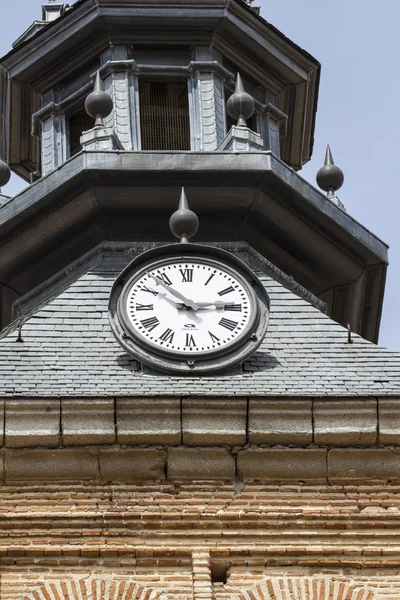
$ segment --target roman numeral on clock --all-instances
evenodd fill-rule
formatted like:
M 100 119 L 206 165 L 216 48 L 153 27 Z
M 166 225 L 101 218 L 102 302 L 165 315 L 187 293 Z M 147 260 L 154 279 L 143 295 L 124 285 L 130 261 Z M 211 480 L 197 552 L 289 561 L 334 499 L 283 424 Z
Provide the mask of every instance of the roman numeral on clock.
M 228 287 L 224 289 L 219 292 L 218 291 L 219 296 L 222 296 L 230 293 L 234 291 L 234 288 L 231 286 Z
M 193 335 L 189 333 L 186 333 L 186 341 L 185 346 L 188 347 L 196 347 L 196 344 Z
M 208 331 L 208 335 L 209 334 L 211 339 L 213 343 L 221 341 L 220 340 L 220 338 L 219 338 L 210 331 Z
M 153 304 L 149 304 L 149 305 L 144 304 L 136 303 L 136 311 L 142 311 L 149 310 L 153 310 Z
M 240 311 L 242 310 L 242 306 L 239 302 L 239 304 L 235 304 L 233 303 L 231 304 L 225 304 L 224 308 L 226 312 L 227 311 Z
M 168 328 L 167 328 L 159 338 L 159 339 L 168 343 L 172 343 L 174 336 L 174 331 Z
M 165 273 L 157 273 L 157 275 L 155 275 L 165 283 L 168 285 L 171 285 L 172 283 L 172 282 L 169 278 Z
M 156 328 L 159 324 L 159 321 L 157 317 L 151 317 L 140 321 L 143 326 L 150 331 L 151 331 Z
M 182 276 L 182 282 L 192 282 L 193 280 L 193 269 L 186 268 L 184 269 L 179 269 Z
M 143 288 L 139 288 L 140 290 L 141 291 L 153 294 L 155 296 L 157 296 L 159 292 L 156 291 L 149 288 L 145 286 L 141 287 Z
M 215 273 L 212 273 L 207 280 L 204 285 L 207 286 L 208 284 L 215 275 Z
M 222 318 L 219 323 L 219 325 L 226 328 L 231 331 L 233 331 L 238 324 L 238 322 L 234 321 L 224 318 Z

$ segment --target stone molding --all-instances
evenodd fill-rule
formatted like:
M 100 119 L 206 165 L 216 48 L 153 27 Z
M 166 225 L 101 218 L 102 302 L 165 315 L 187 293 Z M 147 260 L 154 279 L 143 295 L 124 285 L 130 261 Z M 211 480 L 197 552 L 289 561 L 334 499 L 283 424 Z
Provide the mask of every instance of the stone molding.
M 291 447 L 377 447 L 387 445 L 400 446 L 400 398 L 358 398 L 210 397 L 177 397 L 83 398 L 6 398 L 0 401 L 0 422 L 4 424 L 4 438 L 0 435 L 0 442 L 9 448 L 38 447 L 56 448 L 60 446 L 113 444 L 178 446 L 182 443 L 187 446 L 243 446 L 250 444 L 272 447 L 277 445 Z
M 243 449 L 212 446 L 208 447 L 155 447 L 139 448 L 89 446 L 81 447 L 50 449 L 38 448 L 12 449 L 6 448 L 0 451 L 0 482 L 8 484 L 25 481 L 59 482 L 78 481 L 124 481 L 128 482 L 149 481 L 218 481 L 297 482 L 302 481 L 330 483 L 373 480 L 400 482 L 400 450 L 392 448 L 361 449 L 357 448 L 335 449 L 266 448 L 252 447 Z
M 241 152 L 260 152 L 263 148 L 263 141 L 260 135 L 247 127 L 241 126 L 232 126 L 218 147 L 218 150 L 224 151 Z
M 113 128 L 113 127 L 96 126 L 88 131 L 83 131 L 80 141 L 83 151 L 98 151 L 100 150 L 105 151 L 124 150 L 124 148 Z
M 273 481 L 311 481 L 400 480 L 400 398 L 250 398 L 208 397 L 132 398 L 45 398 L 25 399 L 7 398 L 0 402 L 0 419 L 4 424 L 3 448 L 0 452 L 0 481 L 8 483 L 16 481 L 131 481 L 160 480 Z

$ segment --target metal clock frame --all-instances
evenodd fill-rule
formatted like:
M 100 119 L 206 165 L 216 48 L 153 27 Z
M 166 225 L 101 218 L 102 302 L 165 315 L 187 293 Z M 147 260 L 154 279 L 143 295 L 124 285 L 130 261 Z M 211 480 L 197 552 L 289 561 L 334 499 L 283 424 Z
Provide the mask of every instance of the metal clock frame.
M 112 331 L 121 345 L 138 360 L 153 369 L 171 374 L 179 374 L 183 375 L 212 373 L 226 371 L 241 363 L 258 348 L 264 338 L 268 325 L 270 302 L 267 292 L 259 280 L 248 266 L 235 256 L 222 249 L 198 244 L 187 243 L 162 246 L 145 252 L 135 259 L 123 270 L 112 287 L 109 306 L 109 315 Z M 232 276 L 236 277 L 248 290 L 251 305 L 250 309 L 254 311 L 251 321 L 235 342 L 223 347 L 191 355 L 154 346 L 138 336 L 130 325 L 125 302 L 127 295 L 137 279 L 151 266 L 162 266 L 179 259 L 186 260 L 202 260 L 229 272 L 233 271 Z

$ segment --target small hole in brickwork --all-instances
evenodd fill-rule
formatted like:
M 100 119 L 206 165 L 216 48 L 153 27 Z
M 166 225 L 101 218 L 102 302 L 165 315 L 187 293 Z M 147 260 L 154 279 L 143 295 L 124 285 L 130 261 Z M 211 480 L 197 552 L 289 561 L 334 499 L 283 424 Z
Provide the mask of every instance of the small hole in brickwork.
M 216 562 L 211 564 L 211 579 L 212 583 L 217 583 L 217 582 L 221 583 L 226 584 L 228 566 L 224 563 Z

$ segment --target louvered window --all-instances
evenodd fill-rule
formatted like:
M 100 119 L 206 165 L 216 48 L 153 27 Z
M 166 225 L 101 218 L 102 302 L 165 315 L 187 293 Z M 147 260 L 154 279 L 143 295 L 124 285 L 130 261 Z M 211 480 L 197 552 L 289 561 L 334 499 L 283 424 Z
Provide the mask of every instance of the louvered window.
M 76 154 L 81 151 L 80 137 L 81 137 L 83 131 L 86 131 L 94 127 L 94 119 L 87 114 L 84 108 L 83 108 L 70 116 L 69 121 L 69 136 L 70 156 L 74 156 Z
M 182 82 L 139 81 L 139 88 L 140 116 L 142 150 L 190 150 L 190 134 L 188 92 L 187 84 Z

